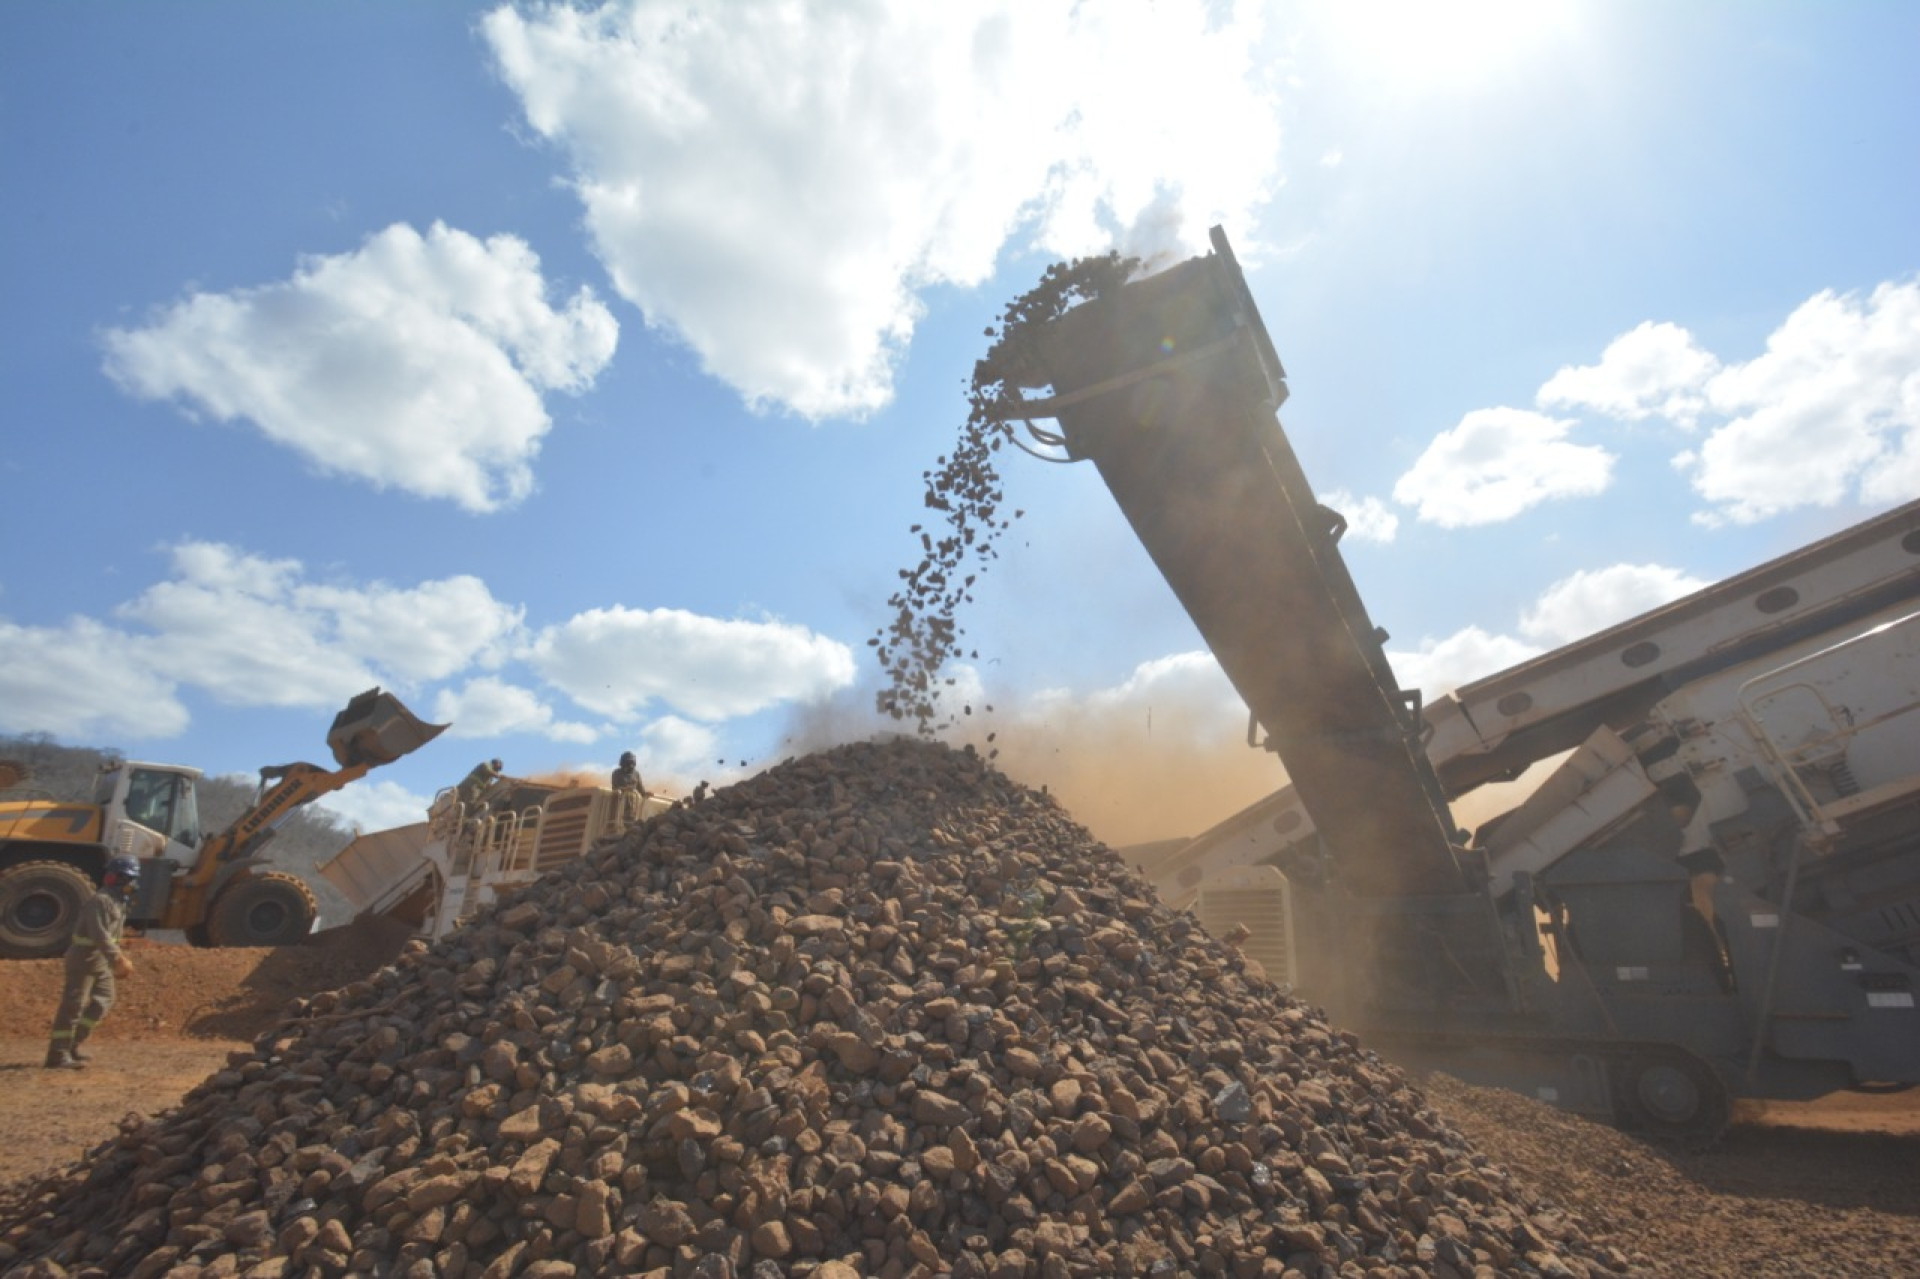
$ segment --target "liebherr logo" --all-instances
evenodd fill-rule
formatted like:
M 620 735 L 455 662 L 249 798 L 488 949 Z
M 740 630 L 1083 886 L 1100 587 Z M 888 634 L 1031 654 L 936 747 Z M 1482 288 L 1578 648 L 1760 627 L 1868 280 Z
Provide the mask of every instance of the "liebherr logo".
M 276 796 L 256 813 L 252 825 L 256 827 L 269 823 L 280 809 L 289 805 L 293 799 L 295 792 L 294 788 L 289 788 Z

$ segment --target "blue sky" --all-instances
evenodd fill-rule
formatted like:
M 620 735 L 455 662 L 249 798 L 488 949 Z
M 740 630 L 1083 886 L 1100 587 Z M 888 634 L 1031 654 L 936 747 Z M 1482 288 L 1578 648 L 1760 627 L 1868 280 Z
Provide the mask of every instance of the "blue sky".
M 1283 421 L 1317 490 L 1353 522 L 1345 550 L 1403 682 L 1437 694 L 1920 494 L 1920 92 L 1910 71 L 1920 8 L 1892 3 L 1417 3 L 765 4 L 12 4 L 0 8 L 0 164 L 7 559 L 0 567 L 0 727 L 230 773 L 324 754 L 323 731 L 345 698 L 377 682 L 453 729 L 426 749 L 338 795 L 334 809 L 373 828 L 407 821 L 478 758 L 499 755 L 513 772 L 604 771 L 627 748 L 662 787 L 724 782 L 808 746 L 873 729 L 870 649 L 900 571 L 916 561 L 921 475 L 954 442 L 983 328 L 1055 258 L 1115 248 L 1177 261 L 1226 226 L 1291 379 Z M 1193 832 L 1278 784 L 1277 764 L 1244 748 L 1245 715 L 1089 468 L 1004 464 L 1016 522 L 964 621 L 981 659 L 953 672 L 965 730 L 1115 843 Z

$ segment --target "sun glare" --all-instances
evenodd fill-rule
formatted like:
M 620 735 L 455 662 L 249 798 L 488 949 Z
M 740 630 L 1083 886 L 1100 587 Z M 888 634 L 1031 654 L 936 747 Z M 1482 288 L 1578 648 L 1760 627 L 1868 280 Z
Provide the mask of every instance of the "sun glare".
M 1573 26 L 1574 0 L 1336 0 L 1319 11 L 1334 62 L 1349 74 L 1381 88 L 1409 92 L 1472 89 L 1506 80 L 1565 37 Z

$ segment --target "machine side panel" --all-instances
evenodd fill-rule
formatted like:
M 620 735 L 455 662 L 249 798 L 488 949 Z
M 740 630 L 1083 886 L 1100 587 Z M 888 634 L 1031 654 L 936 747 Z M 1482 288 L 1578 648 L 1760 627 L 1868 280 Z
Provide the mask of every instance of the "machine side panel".
M 1461 688 L 1427 708 L 1433 734 L 1428 752 L 1451 797 L 1575 745 L 1602 724 L 1617 728 L 1639 720 L 1653 703 L 1673 689 L 1829 633 L 1841 632 L 1879 611 L 1920 602 L 1920 501 L 1915 501 L 1661 607 Z

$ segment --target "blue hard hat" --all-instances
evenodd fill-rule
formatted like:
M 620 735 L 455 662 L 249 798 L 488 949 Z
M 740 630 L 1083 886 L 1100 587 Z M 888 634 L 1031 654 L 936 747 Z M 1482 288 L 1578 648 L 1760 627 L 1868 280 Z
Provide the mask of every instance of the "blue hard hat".
M 105 875 L 110 878 L 114 878 L 124 882 L 133 882 L 139 879 L 141 871 L 139 860 L 131 856 L 122 854 L 111 857 L 105 865 Z

